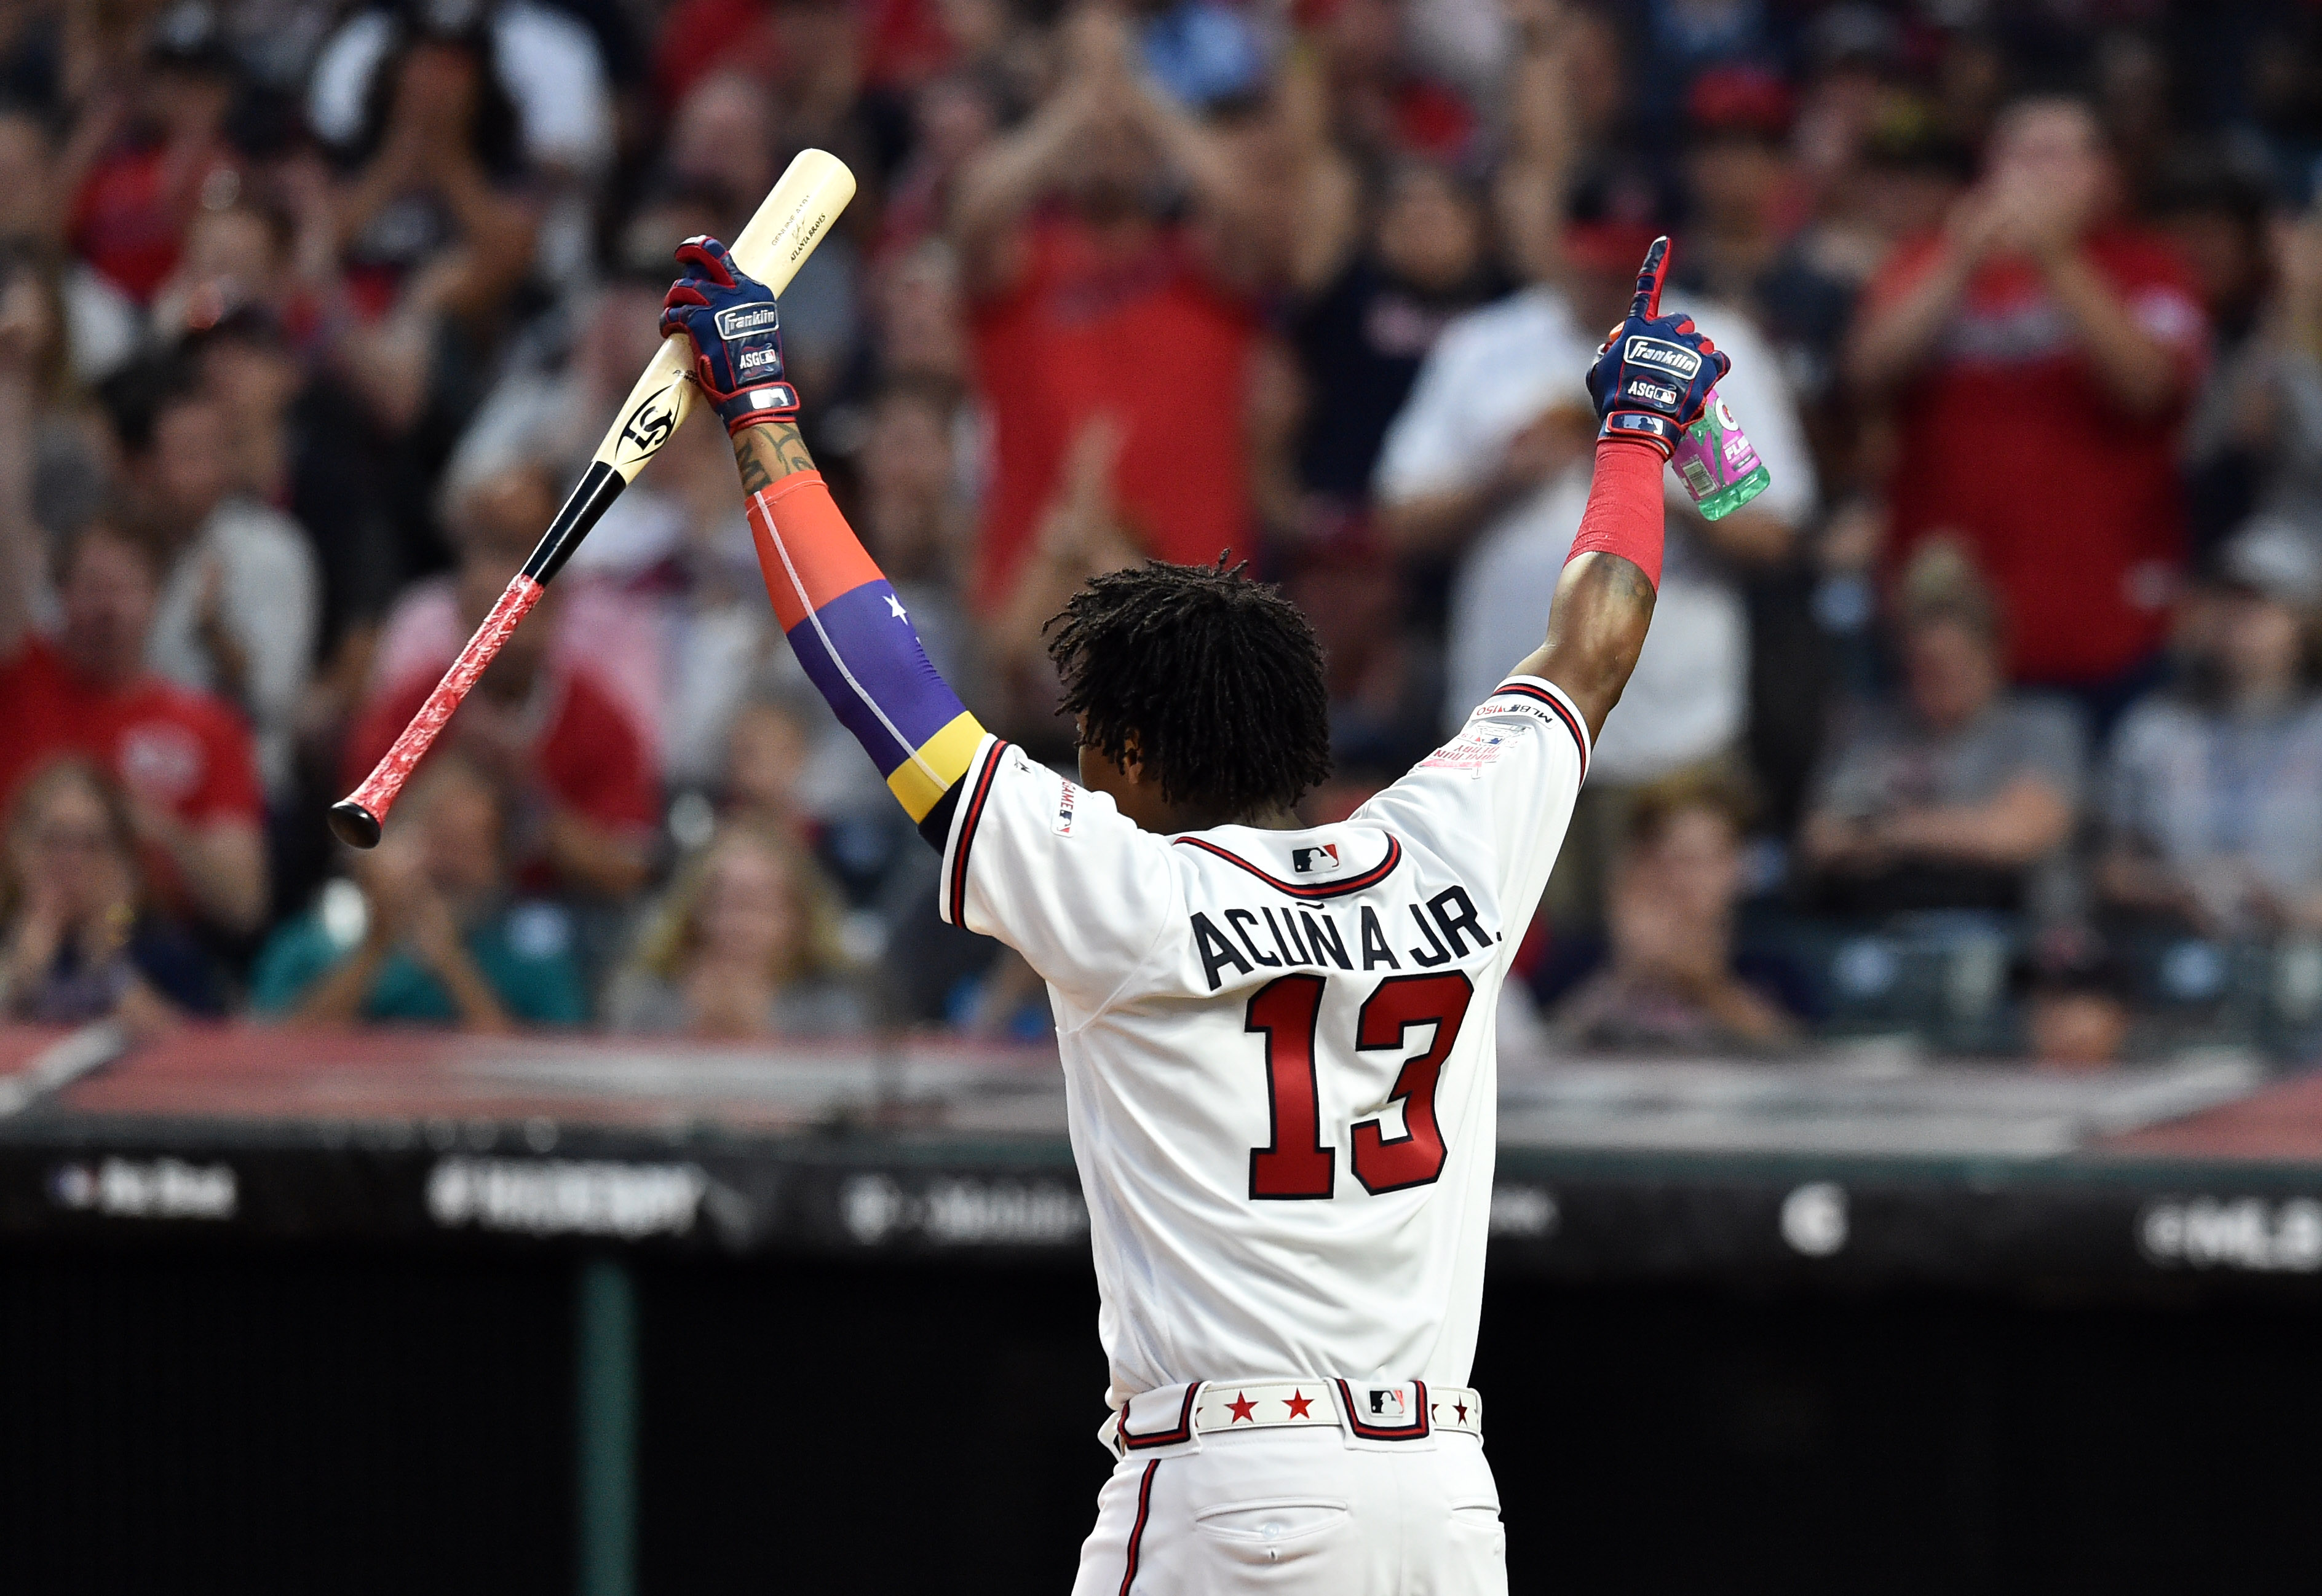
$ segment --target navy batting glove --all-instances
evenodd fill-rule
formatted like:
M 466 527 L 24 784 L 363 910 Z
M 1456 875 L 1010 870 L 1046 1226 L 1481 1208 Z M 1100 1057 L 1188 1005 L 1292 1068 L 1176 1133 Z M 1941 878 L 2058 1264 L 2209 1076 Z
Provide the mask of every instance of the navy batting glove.
M 667 295 L 660 325 L 664 337 L 682 332 L 692 339 L 697 353 L 693 377 L 732 433 L 765 422 L 796 421 L 800 402 L 794 388 L 786 381 L 776 297 L 766 287 L 740 271 L 723 243 L 705 235 L 689 239 L 674 252 L 684 271 Z
M 1661 316 L 1658 302 L 1669 261 L 1670 242 L 1664 236 L 1652 242 L 1641 269 L 1630 314 L 1602 347 L 1588 374 L 1588 388 L 1602 423 L 1598 436 L 1643 443 L 1668 459 L 1684 430 L 1701 416 L 1712 389 L 1730 368 L 1730 359 L 1697 331 L 1690 317 Z

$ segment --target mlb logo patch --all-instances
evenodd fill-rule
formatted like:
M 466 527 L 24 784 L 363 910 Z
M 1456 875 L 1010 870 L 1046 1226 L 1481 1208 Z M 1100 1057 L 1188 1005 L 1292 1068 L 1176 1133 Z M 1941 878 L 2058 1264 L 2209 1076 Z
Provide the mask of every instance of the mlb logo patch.
M 1408 1400 L 1403 1387 L 1369 1388 L 1367 1393 L 1370 1417 L 1399 1421 L 1408 1418 Z
M 1064 781 L 1062 785 L 1058 806 L 1053 823 L 1053 829 L 1056 834 L 1067 837 L 1074 834 L 1076 807 L 1076 789 L 1071 781 Z
M 1337 871 L 1342 866 L 1338 845 L 1333 843 L 1320 845 L 1294 847 L 1290 853 L 1294 873 L 1330 873 Z

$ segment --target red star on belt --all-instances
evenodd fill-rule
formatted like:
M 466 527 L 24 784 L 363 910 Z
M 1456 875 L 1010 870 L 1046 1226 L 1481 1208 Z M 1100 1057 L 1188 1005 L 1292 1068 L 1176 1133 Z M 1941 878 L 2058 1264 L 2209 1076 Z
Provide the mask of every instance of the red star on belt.
M 1231 1422 L 1253 1421 L 1252 1415 L 1256 1404 L 1239 1391 L 1237 1397 L 1229 1406 L 1232 1415 Z
M 1302 1418 L 1308 1417 L 1308 1411 L 1313 1400 L 1304 1398 L 1302 1391 L 1294 1389 L 1293 1398 L 1287 1400 L 1286 1405 L 1292 1418 Z
M 1467 1420 L 1467 1409 L 1463 1400 L 1455 1404 L 1455 1412 L 1459 1422 L 1464 1423 Z

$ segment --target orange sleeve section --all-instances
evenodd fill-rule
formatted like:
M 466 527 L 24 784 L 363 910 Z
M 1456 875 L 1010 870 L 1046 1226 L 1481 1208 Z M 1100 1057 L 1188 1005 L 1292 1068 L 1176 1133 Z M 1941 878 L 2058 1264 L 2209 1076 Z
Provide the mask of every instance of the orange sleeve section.
M 836 506 L 819 472 L 811 470 L 792 474 L 748 497 L 747 514 L 764 581 L 782 628 L 786 633 L 832 600 L 882 575 Z

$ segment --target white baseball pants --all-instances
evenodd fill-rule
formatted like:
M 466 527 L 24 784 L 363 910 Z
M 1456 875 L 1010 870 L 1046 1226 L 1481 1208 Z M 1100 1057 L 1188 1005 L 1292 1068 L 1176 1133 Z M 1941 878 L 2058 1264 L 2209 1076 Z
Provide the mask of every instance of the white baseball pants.
M 1083 1546 L 1073 1596 L 1202 1596 L 1247 1591 L 1312 1593 L 1315 1596 L 1505 1596 L 1504 1537 L 1495 1482 L 1476 1436 L 1440 1430 L 1424 1441 L 1365 1446 L 1332 1426 L 1207 1435 L 1197 1451 L 1121 1459 L 1100 1494 L 1097 1524 Z

